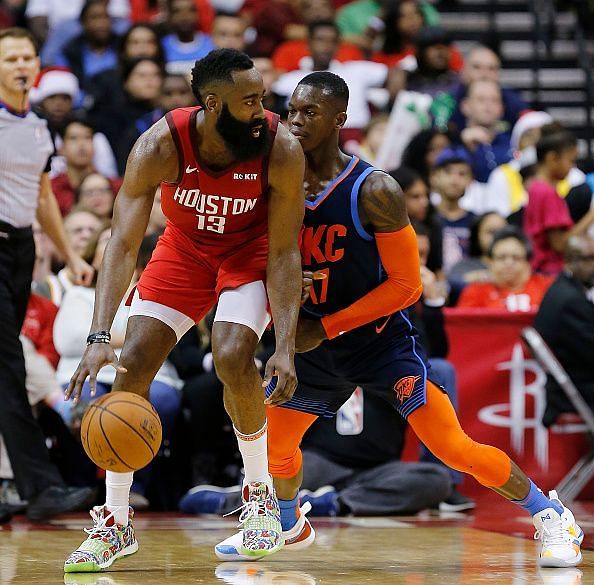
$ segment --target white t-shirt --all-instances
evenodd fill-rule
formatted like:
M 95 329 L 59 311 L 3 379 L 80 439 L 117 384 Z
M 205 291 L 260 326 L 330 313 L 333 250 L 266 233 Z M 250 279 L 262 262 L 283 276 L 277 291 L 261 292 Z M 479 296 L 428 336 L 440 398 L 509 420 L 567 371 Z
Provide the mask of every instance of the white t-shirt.
M 369 89 L 384 86 L 388 73 L 388 67 L 382 64 L 364 60 L 343 62 L 332 60 L 328 70 L 343 78 L 349 89 L 349 102 L 347 110 L 347 120 L 344 128 L 364 128 L 370 120 L 371 115 L 368 103 L 367 94 Z M 280 96 L 290 97 L 301 79 L 313 71 L 313 62 L 311 57 L 303 57 L 300 62 L 300 69 L 282 74 L 272 87 L 273 92 Z
M 68 20 L 78 19 L 84 4 L 84 0 L 28 0 L 25 15 L 28 18 L 43 16 L 48 17 L 48 22 L 50 31 L 63 21 Z M 127 19 L 130 12 L 129 0 L 110 0 L 108 4 L 108 11 L 111 17 Z

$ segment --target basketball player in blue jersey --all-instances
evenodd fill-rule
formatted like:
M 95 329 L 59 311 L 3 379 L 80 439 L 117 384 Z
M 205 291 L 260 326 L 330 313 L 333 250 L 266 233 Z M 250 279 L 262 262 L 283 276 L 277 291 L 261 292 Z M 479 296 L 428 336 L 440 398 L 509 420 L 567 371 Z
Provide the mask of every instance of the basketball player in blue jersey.
M 539 565 L 545 567 L 572 567 L 582 560 L 580 547 L 584 535 L 570 511 L 560 502 L 555 491 L 546 496 L 500 449 L 473 441 L 463 431 L 445 391 L 431 381 L 431 371 L 405 310 L 421 296 L 420 266 L 415 235 L 407 217 L 402 191 L 394 179 L 363 161 L 342 152 L 339 147 L 339 133 L 346 120 L 348 89 L 343 79 L 329 72 L 315 72 L 303 78 L 289 101 L 288 123 L 291 133 L 298 138 L 306 155 L 305 193 L 306 207 L 301 246 L 303 268 L 322 278 L 313 282 L 299 318 L 296 341 L 298 354 L 295 363 L 299 384 L 294 396 L 286 402 L 273 398 L 268 409 L 269 466 L 279 498 L 285 547 L 298 550 L 312 543 L 316 534 L 296 500 L 302 477 L 301 438 L 318 416 L 332 417 L 357 386 L 386 400 L 386 408 L 395 408 L 410 424 L 421 441 L 449 467 L 471 474 L 476 480 L 531 513 L 540 543 Z M 237 537 L 232 537 L 215 547 L 220 559 L 239 560 Z

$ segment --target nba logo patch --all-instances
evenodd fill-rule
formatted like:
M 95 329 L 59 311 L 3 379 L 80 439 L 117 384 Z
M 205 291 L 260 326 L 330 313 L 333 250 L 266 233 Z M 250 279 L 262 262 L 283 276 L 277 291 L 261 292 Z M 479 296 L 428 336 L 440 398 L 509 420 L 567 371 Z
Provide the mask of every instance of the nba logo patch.
M 341 435 L 357 435 L 363 432 L 364 399 L 362 388 L 357 387 L 347 402 L 338 410 L 336 418 L 336 426 L 337 432 Z
M 401 404 L 405 402 L 412 394 L 414 390 L 416 384 L 419 379 L 421 379 L 421 376 L 406 376 L 397 381 L 394 386 L 394 390 L 397 397 Z

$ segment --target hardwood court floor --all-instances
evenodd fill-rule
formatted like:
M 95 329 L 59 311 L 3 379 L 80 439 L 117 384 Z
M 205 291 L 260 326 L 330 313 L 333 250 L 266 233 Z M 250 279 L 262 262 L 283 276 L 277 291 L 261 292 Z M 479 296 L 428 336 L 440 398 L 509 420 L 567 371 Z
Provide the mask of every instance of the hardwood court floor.
M 137 554 L 116 562 L 109 573 L 62 575 L 62 561 L 81 541 L 83 527 L 89 525 L 86 517 L 79 515 L 57 520 L 41 528 L 19 520 L 0 530 L 0 584 L 137 585 L 180 584 L 281 585 L 345 585 L 352 584 L 407 585 L 466 585 L 486 583 L 500 585 L 542 584 L 547 585 L 572 585 L 594 583 L 594 552 L 584 550 L 584 562 L 580 569 L 540 570 L 535 565 L 535 543 L 527 536 L 533 533 L 528 519 L 505 505 L 483 506 L 474 516 L 423 514 L 413 517 L 327 520 L 314 519 L 318 537 L 313 546 L 302 552 L 282 551 L 269 560 L 256 563 L 220 563 L 213 554 L 212 546 L 234 531 L 235 521 L 206 517 L 198 518 L 158 514 L 142 514 L 135 522 L 141 549 Z M 579 518 L 589 537 L 594 531 L 594 505 L 579 507 Z M 491 529 L 485 529 L 488 517 L 494 521 Z

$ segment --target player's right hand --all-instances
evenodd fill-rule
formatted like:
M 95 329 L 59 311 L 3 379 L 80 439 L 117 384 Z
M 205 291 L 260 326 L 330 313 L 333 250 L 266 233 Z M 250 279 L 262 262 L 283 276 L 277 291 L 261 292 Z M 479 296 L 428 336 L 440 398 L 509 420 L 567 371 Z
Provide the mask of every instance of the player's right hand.
M 94 343 L 87 346 L 81 360 L 66 389 L 64 399 L 67 400 L 72 398 L 74 403 L 77 403 L 81 395 L 83 384 L 88 376 L 91 390 L 91 397 L 94 397 L 96 393 L 97 374 L 102 367 L 106 365 L 111 365 L 117 372 L 124 373 L 128 370 L 120 365 L 118 358 L 110 344 L 104 343 Z
M 309 298 L 310 290 L 314 280 L 321 280 L 326 278 L 326 274 L 318 271 L 314 272 L 306 270 L 302 270 L 302 288 L 301 303 L 303 303 Z

